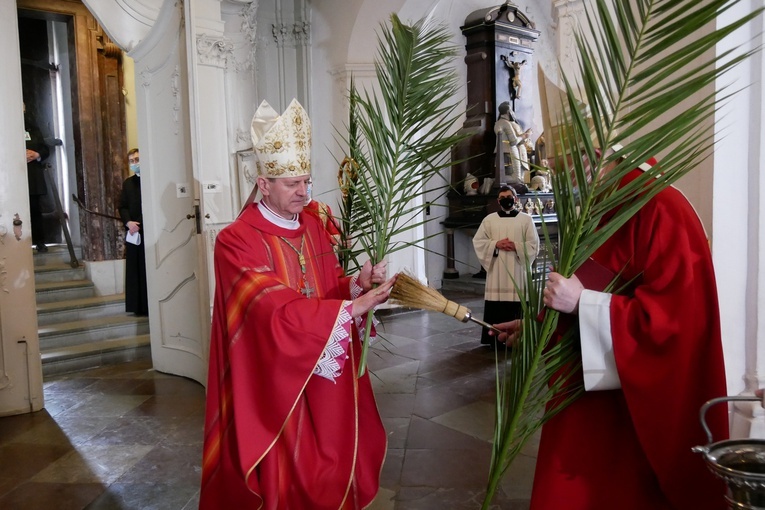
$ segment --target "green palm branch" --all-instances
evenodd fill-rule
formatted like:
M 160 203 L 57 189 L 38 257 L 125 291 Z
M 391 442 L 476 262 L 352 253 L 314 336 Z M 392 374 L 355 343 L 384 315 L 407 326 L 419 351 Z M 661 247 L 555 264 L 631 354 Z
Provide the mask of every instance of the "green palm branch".
M 351 104 L 358 109 L 353 120 L 358 136 L 349 140 L 358 168 L 358 178 L 348 184 L 352 214 L 342 221 L 354 243 L 367 255 L 373 264 L 385 259 L 389 254 L 411 245 L 395 239 L 399 235 L 420 227 L 429 220 L 423 218 L 425 188 L 440 172 L 452 165 L 450 148 L 468 135 L 456 132 L 455 125 L 461 118 L 462 112 L 457 75 L 452 64 L 458 49 L 449 42 L 450 34 L 445 27 L 426 18 L 407 26 L 394 14 L 390 19 L 390 25 L 383 25 L 378 38 L 379 45 L 375 63 L 377 78 L 376 92 L 360 91 L 353 85 L 350 91 Z M 360 375 L 365 372 L 368 342 L 363 343 Z M 370 312 L 365 333 L 365 340 L 369 338 L 372 319 Z
M 357 270 L 360 268 L 357 260 L 360 250 L 353 251 L 352 242 L 354 233 L 351 220 L 354 216 L 354 206 L 358 204 L 354 186 L 358 179 L 358 163 L 360 156 L 358 125 L 358 109 L 355 95 L 351 94 L 350 98 L 348 123 L 347 127 L 347 151 L 344 160 L 339 162 L 338 183 L 341 192 L 340 215 L 337 219 L 340 226 L 340 236 L 341 240 L 338 254 L 345 274 L 353 269 Z M 350 90 L 355 90 L 355 81 L 351 76 Z
M 711 124 L 718 105 L 735 91 L 714 90 L 718 78 L 749 56 L 750 52 L 729 51 L 709 58 L 720 41 L 761 13 L 760 9 L 722 28 L 714 25 L 719 16 L 739 0 L 633 0 L 593 0 L 586 8 L 587 24 L 576 36 L 579 59 L 579 78 L 576 84 L 564 76 L 565 93 L 561 97 L 560 118 L 550 120 L 562 127 L 552 136 L 556 160 L 552 181 L 558 219 L 558 259 L 550 261 L 555 270 L 568 278 L 648 201 L 689 172 L 712 153 L 714 141 Z M 559 314 L 542 306 L 542 281 L 528 269 L 521 340 L 509 356 L 509 366 L 498 361 L 496 424 L 490 477 L 483 509 L 488 508 L 500 481 L 527 441 L 543 424 L 583 393 L 581 381 L 572 377 L 581 366 L 576 324 L 559 326 Z M 623 187 L 622 179 L 652 156 L 663 154 L 660 162 Z M 660 126 L 660 116 L 670 110 L 678 113 Z M 549 235 L 543 234 L 549 253 L 553 253 Z M 553 340 L 556 329 L 564 330 L 563 338 Z M 601 156 L 599 149 L 616 148 Z

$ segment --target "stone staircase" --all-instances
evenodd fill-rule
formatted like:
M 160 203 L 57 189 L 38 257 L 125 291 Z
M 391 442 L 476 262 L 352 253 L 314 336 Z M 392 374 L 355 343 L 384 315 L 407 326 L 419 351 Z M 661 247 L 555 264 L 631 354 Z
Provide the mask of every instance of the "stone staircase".
M 51 246 L 49 252 L 34 254 L 38 329 L 43 370 L 45 376 L 129 361 L 150 356 L 149 324 L 148 317 L 136 317 L 124 311 L 124 294 L 97 296 L 93 282 L 87 279 L 84 265 L 72 269 L 68 252 L 64 246 Z

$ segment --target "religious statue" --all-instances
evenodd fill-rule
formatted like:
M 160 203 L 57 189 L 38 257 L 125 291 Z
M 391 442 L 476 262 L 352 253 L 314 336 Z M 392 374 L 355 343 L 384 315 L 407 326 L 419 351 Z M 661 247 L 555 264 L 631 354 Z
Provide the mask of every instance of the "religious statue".
M 547 159 L 546 146 L 544 135 L 546 133 L 542 132 L 536 141 L 535 146 L 535 160 L 536 164 L 541 164 L 540 162 Z
M 464 182 L 463 189 L 466 195 L 477 195 L 479 186 L 478 180 L 475 176 L 468 172 Z
M 479 193 L 483 195 L 488 195 L 491 191 L 493 184 L 495 180 L 494 178 L 486 177 L 481 184 L 480 188 L 479 189 Z
M 509 102 L 503 102 L 498 106 L 499 117 L 494 126 L 494 131 L 497 136 L 497 146 L 496 150 L 501 178 L 507 178 L 505 182 L 510 183 L 516 182 L 523 183 L 523 158 L 526 154 L 523 136 L 523 130 L 517 122 Z M 507 166 L 511 166 L 511 172 L 508 176 L 507 170 Z M 529 164 L 526 162 L 526 168 Z
M 531 184 L 530 189 L 535 191 L 546 192 L 552 191 L 551 185 L 549 163 L 547 159 L 543 159 L 540 166 L 536 170 L 534 177 L 531 178 Z

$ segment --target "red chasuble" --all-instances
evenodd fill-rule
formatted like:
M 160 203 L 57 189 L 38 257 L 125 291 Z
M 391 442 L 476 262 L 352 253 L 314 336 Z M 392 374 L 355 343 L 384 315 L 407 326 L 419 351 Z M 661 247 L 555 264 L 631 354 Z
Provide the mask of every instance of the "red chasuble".
M 312 214 L 320 220 L 330 238 L 331 244 L 338 244 L 340 240 L 340 232 L 337 224 L 337 220 L 334 217 L 331 208 L 326 204 L 312 199 L 304 208 L 304 212 Z
M 344 369 L 334 382 L 312 374 L 342 314 L 346 313 L 342 300 L 350 299 L 349 278 L 343 277 L 323 227 L 313 216 L 301 214 L 299 230 L 285 230 L 265 220 L 255 204 L 251 204 L 232 225 L 221 231 L 216 240 L 215 253 L 216 286 L 210 352 L 200 510 L 248 509 L 283 510 L 358 509 L 370 504 L 378 490 L 380 473 L 386 450 L 386 435 L 377 409 L 368 375 L 357 377 L 360 342 L 355 326 L 351 325 L 352 339 Z M 303 238 L 307 285 L 313 292 L 308 299 L 298 289 L 305 287 L 297 253 L 286 242 L 299 249 Z
M 627 294 L 612 296 L 610 307 L 611 335 L 621 390 L 589 391 L 543 427 L 531 504 L 531 510 L 700 510 L 725 509 L 725 486 L 707 470 L 702 456 L 691 452 L 691 447 L 708 443 L 699 419 L 699 410 L 707 400 L 727 395 L 724 369 L 716 285 L 709 244 L 695 211 L 679 191 L 669 187 L 649 202 L 595 253 L 592 258 L 616 274 L 623 270 L 624 281 L 637 278 Z M 726 405 L 712 406 L 706 418 L 716 440 L 728 439 L 728 422 Z M 632 180 L 640 174 L 637 169 L 625 179 Z

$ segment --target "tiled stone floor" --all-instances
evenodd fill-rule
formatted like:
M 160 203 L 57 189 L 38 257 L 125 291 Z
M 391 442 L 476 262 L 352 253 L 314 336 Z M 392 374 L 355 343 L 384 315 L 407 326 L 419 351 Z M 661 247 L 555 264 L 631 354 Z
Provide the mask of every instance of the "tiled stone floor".
M 45 383 L 45 409 L 34 414 L 0 418 L 0 508 L 9 510 L 130 509 L 184 510 L 197 508 L 200 476 L 204 399 L 204 387 L 187 379 L 162 374 L 152 370 L 150 361 L 140 361 L 49 378 Z M 491 455 L 494 388 L 494 350 L 478 344 L 479 328 L 440 314 L 418 311 L 382 316 L 381 339 L 375 344 L 369 363 L 380 410 L 389 434 L 389 447 L 374 510 L 477 510 L 483 498 Z M 505 478 L 492 509 L 527 510 L 537 445 L 533 441 Z M 450 295 L 482 316 L 482 299 L 472 294 Z

